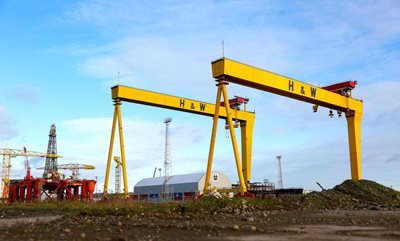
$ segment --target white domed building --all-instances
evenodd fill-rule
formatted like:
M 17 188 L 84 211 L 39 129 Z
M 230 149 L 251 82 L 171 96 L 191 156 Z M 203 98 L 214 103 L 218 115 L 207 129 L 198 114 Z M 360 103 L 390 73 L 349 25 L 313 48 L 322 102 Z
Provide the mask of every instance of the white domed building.
M 167 180 L 163 177 L 145 178 L 139 181 L 134 187 L 134 198 L 141 199 L 156 199 L 162 197 L 164 183 L 166 180 L 165 184 L 168 188 L 169 192 L 174 198 L 179 200 L 190 199 L 202 194 L 203 192 L 205 180 L 205 173 L 194 173 L 188 174 L 174 175 L 170 176 Z M 215 171 L 211 173 L 210 184 L 211 182 L 210 188 L 217 188 L 217 190 L 226 189 L 232 189 L 232 184 L 227 176 L 220 172 Z

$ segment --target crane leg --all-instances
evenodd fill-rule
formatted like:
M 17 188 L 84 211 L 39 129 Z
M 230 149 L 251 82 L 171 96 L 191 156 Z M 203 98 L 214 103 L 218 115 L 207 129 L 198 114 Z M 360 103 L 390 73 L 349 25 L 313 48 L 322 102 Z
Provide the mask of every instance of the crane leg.
M 118 118 L 117 113 L 117 102 L 113 105 L 115 105 L 114 112 L 112 127 L 111 135 L 110 140 L 109 150 L 108 155 L 107 165 L 104 184 L 103 198 L 106 199 L 107 199 L 107 194 L 109 178 L 111 165 L 111 161 L 113 150 L 114 138 L 115 136 L 116 120 Z
M 117 109 L 118 121 L 119 131 L 120 145 L 121 159 L 123 176 L 124 186 L 124 194 L 125 198 L 128 198 L 129 196 L 128 191 L 129 191 L 127 178 L 126 163 L 125 155 L 124 140 L 123 133 L 122 120 L 122 116 L 120 108 L 120 103 L 116 105 Z
M 204 187 L 204 192 L 209 191 L 210 179 L 211 174 L 212 162 L 214 152 L 215 144 L 216 133 L 218 124 L 218 119 L 221 97 L 222 93 L 225 103 L 229 103 L 228 94 L 227 96 L 226 86 L 227 82 L 223 80 L 218 80 L 218 86 L 215 111 L 213 121 L 213 125 L 210 146 L 207 169 L 205 182 Z M 247 190 L 244 180 L 242 167 L 239 154 L 236 137 L 235 133 L 229 105 L 225 104 L 226 111 L 227 115 L 227 120 L 229 127 L 233 149 L 240 183 L 241 194 L 243 195 Z
M 358 180 L 362 179 L 362 174 L 361 151 L 361 126 L 362 112 L 357 112 L 357 111 L 353 114 L 346 116 L 348 127 L 348 133 L 350 158 L 351 174 L 352 180 Z
M 254 122 L 252 121 L 241 122 L 241 135 L 242 165 L 242 169 L 244 180 L 246 185 L 249 185 L 251 177 L 252 151 L 252 146 L 253 132 Z
M 243 172 L 239 154 L 237 142 L 234 128 L 231 116 L 229 104 L 225 104 L 225 107 L 227 115 L 227 119 L 229 127 L 231 138 L 234 153 L 236 164 L 239 180 L 240 184 L 241 194 L 244 195 L 244 194 L 247 190 L 246 186 L 244 182 Z M 225 103 L 229 103 L 226 87 L 227 82 L 224 82 L 224 81 L 220 83 L 222 87 L 222 91 L 224 100 Z
M 218 85 L 218 86 L 215 109 L 213 120 L 212 134 L 211 137 L 209 153 L 208 160 L 206 176 L 206 178 L 204 186 L 204 193 L 211 190 L 209 188 L 210 183 L 210 179 L 212 166 L 212 162 L 213 158 L 215 143 L 216 133 L 218 125 L 219 111 L 220 107 L 221 91 L 221 85 Z

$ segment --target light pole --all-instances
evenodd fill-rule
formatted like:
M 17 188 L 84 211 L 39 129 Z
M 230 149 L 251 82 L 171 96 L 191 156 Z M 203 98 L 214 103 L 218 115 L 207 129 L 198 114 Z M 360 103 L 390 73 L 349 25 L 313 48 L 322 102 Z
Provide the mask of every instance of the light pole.
M 281 160 L 282 156 L 280 155 L 276 156 L 276 157 L 278 160 L 278 187 L 279 189 L 283 189 L 283 180 L 282 173 L 281 164 Z

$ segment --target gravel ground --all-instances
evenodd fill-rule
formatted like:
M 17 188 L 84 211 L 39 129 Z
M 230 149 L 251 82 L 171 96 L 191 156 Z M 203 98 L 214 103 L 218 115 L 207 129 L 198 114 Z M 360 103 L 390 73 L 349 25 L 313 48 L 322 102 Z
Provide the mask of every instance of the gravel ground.
M 218 199 L 205 197 L 190 203 L 139 203 L 118 200 L 95 203 L 74 203 L 62 202 L 6 205 L 0 203 L 0 240 L 16 241 L 25 240 L 129 240 L 184 240 L 242 240 L 246 241 L 259 240 L 351 240 L 400 240 L 400 193 L 372 181 L 365 180 L 355 181 L 348 180 L 332 189 L 300 196 L 264 200 L 250 199 Z
M 400 210 L 389 211 L 373 210 L 322 210 L 320 211 L 270 211 L 254 212 L 239 216 L 227 214 L 205 215 L 198 214 L 194 215 L 177 213 L 168 214 L 162 213 L 128 213 L 124 215 L 89 215 L 85 214 L 63 216 L 58 214 L 42 216 L 38 213 L 27 217 L 7 217 L 0 219 L 0 240 L 128 240 L 265 240 L 400 240 Z

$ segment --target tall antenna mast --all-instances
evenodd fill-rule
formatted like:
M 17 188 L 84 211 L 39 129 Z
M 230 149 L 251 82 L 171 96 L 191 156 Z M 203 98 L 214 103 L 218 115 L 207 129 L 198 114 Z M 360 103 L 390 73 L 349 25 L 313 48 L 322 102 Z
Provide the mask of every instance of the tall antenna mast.
M 118 70 L 118 80 L 117 81 L 119 86 L 120 82 L 120 72 Z
M 222 56 L 224 59 L 224 41 L 223 39 L 221 43 L 222 47 Z
M 163 119 L 166 126 L 165 139 L 165 151 L 164 170 L 164 176 L 163 193 L 167 196 L 165 197 L 169 197 L 170 192 L 169 187 L 169 185 L 167 185 L 167 182 L 169 178 L 171 175 L 171 150 L 169 132 L 169 126 L 172 119 L 171 117 Z
M 278 159 L 278 187 L 279 189 L 283 189 L 283 180 L 282 176 L 281 161 L 282 156 L 280 155 L 279 154 L 276 158 Z

